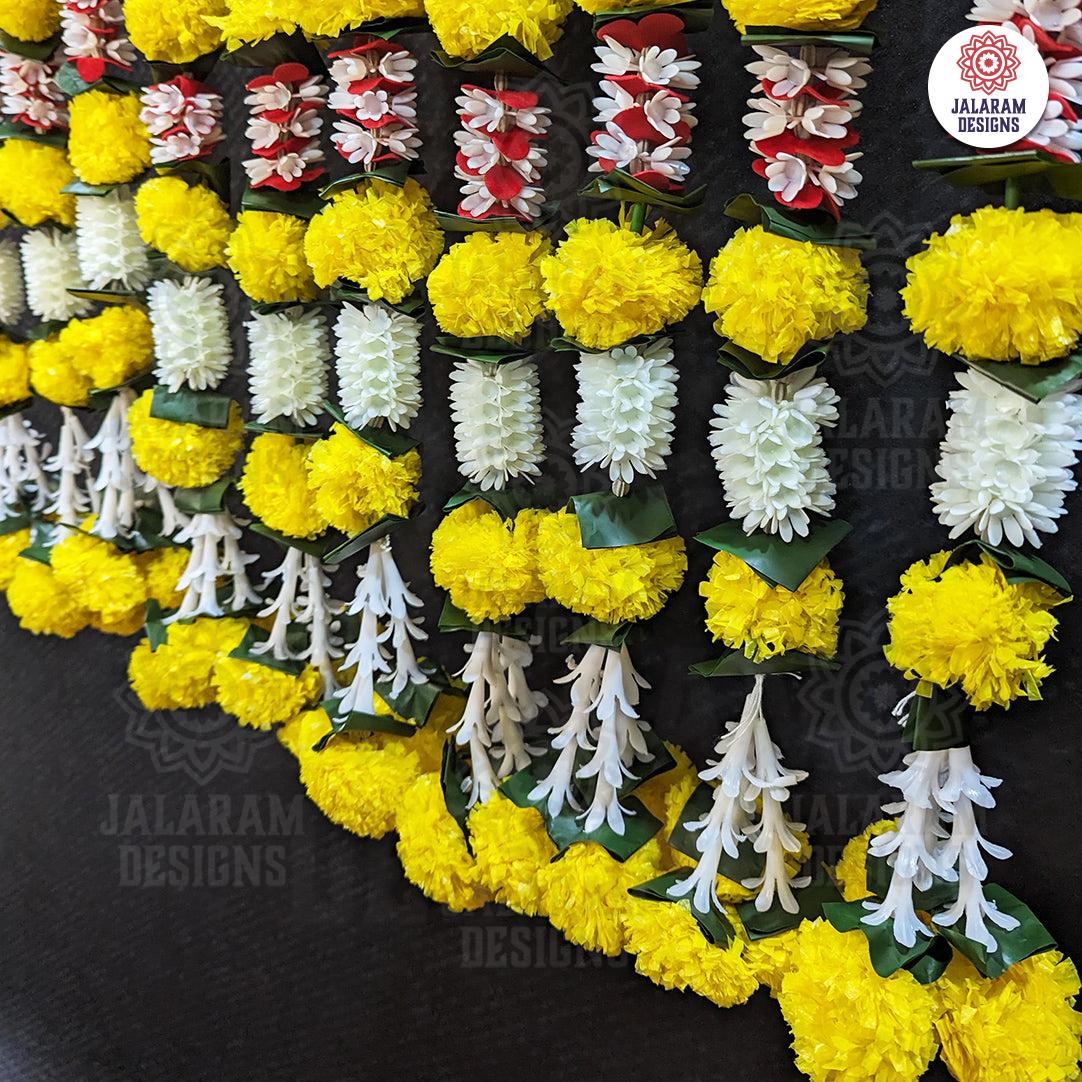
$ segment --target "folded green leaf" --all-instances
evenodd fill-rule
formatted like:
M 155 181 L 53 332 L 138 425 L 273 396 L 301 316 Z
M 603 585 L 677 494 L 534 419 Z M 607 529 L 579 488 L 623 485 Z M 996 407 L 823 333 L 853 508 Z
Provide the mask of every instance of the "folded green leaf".
M 273 670 L 298 677 L 305 670 L 305 662 L 301 660 L 275 658 L 271 652 L 263 653 L 255 652 L 254 648 L 266 642 L 269 638 L 269 633 L 256 625 L 250 625 L 240 643 L 228 656 L 235 659 L 260 665 Z M 291 625 L 287 631 L 287 646 L 292 654 L 300 653 L 308 647 L 308 633 L 301 625 Z
M 327 205 L 316 195 L 306 195 L 300 192 L 279 192 L 273 189 L 265 187 L 257 189 L 246 188 L 241 199 L 241 210 L 264 211 L 283 214 L 307 220 L 319 213 Z
M 532 220 L 526 221 L 514 216 L 492 216 L 484 218 L 474 218 L 456 213 L 439 210 L 435 212 L 438 224 L 445 233 L 502 232 L 524 233 L 547 228 L 558 214 L 558 205 L 554 203 L 543 203 L 539 215 Z
M 678 531 L 663 486 L 657 483 L 649 483 L 634 488 L 625 495 L 619 496 L 609 491 L 596 492 L 573 496 L 570 501 L 578 521 L 582 546 L 587 549 L 613 548 L 647 543 L 675 536 Z
M 154 418 L 179 423 L 190 424 L 209 429 L 227 429 L 233 400 L 226 394 L 208 390 L 196 391 L 186 387 L 173 391 L 161 386 L 155 386 L 152 394 L 150 416 Z
M 874 49 L 879 44 L 876 32 L 868 30 L 851 30 L 838 32 L 816 31 L 803 31 L 777 26 L 747 26 L 741 37 L 741 43 L 749 48 L 758 45 L 773 45 L 782 47 L 817 46 L 840 49 L 863 56 L 870 56 Z
M 1065 598 L 1070 598 L 1073 592 L 1068 580 L 1050 564 L 1034 555 L 1022 552 L 1008 545 L 993 546 L 987 542 L 975 539 L 963 543 L 952 550 L 946 566 L 950 567 L 964 560 L 977 561 L 983 553 L 988 555 L 1002 570 L 1009 583 L 1038 582 L 1048 586 Z
M 809 343 L 802 347 L 791 360 L 782 364 L 774 364 L 725 338 L 719 348 L 718 362 L 730 370 L 749 379 L 762 380 L 773 380 L 822 363 L 829 353 L 829 343 Z
M 453 738 L 448 738 L 445 742 L 441 764 L 440 781 L 446 807 L 449 813 L 462 831 L 468 851 L 473 852 L 467 825 L 469 810 L 469 784 L 470 774 L 468 761 L 458 750 Z
M 433 50 L 432 57 L 438 65 L 447 69 L 471 72 L 498 73 L 529 78 L 541 74 L 551 78 L 556 78 L 541 62 L 514 38 L 509 35 L 503 35 L 472 59 L 452 56 L 443 49 Z
M 699 912 L 686 897 L 674 898 L 668 894 L 669 888 L 689 877 L 691 869 L 678 869 L 629 888 L 627 893 L 639 899 L 677 905 L 693 916 L 705 938 L 712 944 L 723 947 L 728 945 L 736 935 L 735 930 L 723 910 L 711 899 L 709 913 L 705 914 Z
M 768 232 L 801 242 L 866 250 L 875 249 L 877 242 L 876 238 L 856 225 L 836 221 L 830 214 L 820 211 L 787 211 L 774 204 L 761 204 L 748 193 L 743 193 L 730 201 L 723 210 L 726 215 L 746 224 L 759 225 Z
M 59 43 L 59 34 L 57 33 L 41 41 L 27 41 L 16 37 L 0 29 L 0 50 L 20 55 L 29 59 L 40 61 L 47 61 L 52 57 Z
M 870 959 L 875 972 L 884 979 L 901 969 L 915 966 L 934 946 L 935 936 L 925 937 L 918 935 L 913 947 L 907 948 L 897 943 L 893 933 L 893 925 L 890 920 L 878 925 L 863 924 L 862 919 L 868 912 L 861 901 L 847 902 L 843 901 L 823 904 L 823 914 L 832 926 L 840 932 L 858 931 L 864 935 L 867 941 Z
M 333 566 L 368 547 L 373 543 L 390 534 L 419 514 L 421 509 L 415 505 L 408 518 L 390 514 L 384 516 L 366 530 L 359 534 L 326 551 L 323 557 L 325 563 Z
M 341 409 L 332 400 L 324 400 L 323 405 L 326 412 L 336 421 L 345 427 L 365 443 L 390 458 L 397 458 L 418 447 L 419 441 L 401 432 L 394 431 L 387 427 L 370 424 L 359 428 L 350 425 Z
M 773 674 L 792 675 L 816 671 L 835 671 L 841 666 L 835 661 L 796 651 L 791 651 L 758 661 L 751 660 L 738 650 L 733 650 L 722 657 L 693 664 L 689 669 L 692 674 L 702 677 L 742 677 Z
M 40 132 L 35 129 L 14 122 L 2 121 L 0 125 L 0 141 L 15 139 L 61 148 L 66 147 L 67 141 L 66 131 L 52 131 Z
M 223 511 L 225 507 L 225 499 L 232 481 L 230 477 L 224 477 L 210 485 L 196 488 L 179 488 L 175 490 L 174 499 L 177 509 L 187 514 L 212 513 Z
M 167 630 L 163 620 L 161 606 L 155 599 L 149 599 L 145 606 L 145 629 L 147 642 L 152 653 L 167 641 Z
M 496 338 L 462 339 L 437 334 L 435 343 L 431 348 L 432 352 L 461 359 L 490 364 L 497 364 L 523 359 L 532 355 L 537 351 Z
M 542 507 L 547 503 L 542 487 L 524 482 L 511 482 L 502 489 L 482 489 L 473 482 L 468 482 L 446 502 L 443 508 L 444 512 L 449 512 L 475 499 L 483 501 L 505 519 L 512 519 L 523 509 Z
M 185 180 L 192 187 L 204 186 L 213 191 L 228 205 L 230 196 L 230 164 L 228 159 L 213 164 L 201 159 L 160 164 L 155 167 L 160 176 L 175 176 Z
M 636 204 L 656 207 L 668 213 L 685 214 L 696 212 L 703 205 L 706 189 L 704 185 L 683 193 L 663 192 L 619 169 L 614 169 L 591 180 L 578 194 L 583 197 L 629 204 Z
M 1019 362 L 999 362 L 980 360 L 968 360 L 962 357 L 956 359 L 1031 402 L 1039 402 L 1047 396 L 1063 389 L 1082 373 L 1082 350 L 1078 350 L 1062 358 L 1039 365 L 1026 365 Z
M 918 691 L 910 701 L 907 717 L 903 729 L 903 737 L 915 751 L 938 751 L 967 746 L 970 742 L 972 711 L 963 693 L 958 688 L 942 689 L 935 687 L 927 696 Z
M 466 613 L 453 604 L 450 597 L 446 595 L 438 622 L 438 630 L 442 632 L 467 632 L 473 634 L 484 632 L 493 633 L 523 640 L 529 639 L 532 632 L 531 624 L 525 617 L 518 616 L 509 621 L 497 622 L 486 620 L 479 623 L 473 622 Z
M 796 927 L 804 920 L 815 920 L 823 915 L 825 905 L 842 901 L 842 897 L 836 885 L 828 875 L 823 874 L 805 887 L 793 890 L 798 908 L 794 914 L 784 909 L 777 895 L 768 909 L 761 912 L 757 909 L 754 900 L 739 903 L 736 907 L 748 938 L 753 941 L 773 936 Z
M 562 643 L 572 645 L 600 645 L 612 649 L 619 649 L 624 645 L 633 626 L 631 623 L 609 624 L 594 620 L 588 620 L 583 625 L 563 638 Z

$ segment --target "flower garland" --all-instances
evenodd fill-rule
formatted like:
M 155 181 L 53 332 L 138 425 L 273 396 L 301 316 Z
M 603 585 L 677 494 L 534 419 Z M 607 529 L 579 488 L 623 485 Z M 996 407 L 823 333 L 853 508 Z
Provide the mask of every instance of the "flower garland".
M 61 35 L 65 57 L 74 65 L 81 79 L 88 83 L 96 82 L 111 69 L 122 72 L 131 72 L 136 60 L 135 51 L 123 28 L 123 9 L 120 0 L 65 0 L 60 6 Z
M 0 112 L 15 125 L 37 133 L 45 133 L 66 130 L 68 123 L 68 115 L 63 96 L 55 82 L 58 65 L 54 60 L 38 60 L 8 52 L 0 52 Z
M 142 108 L 138 116 L 150 135 L 152 164 L 159 165 L 206 158 L 224 138 L 221 122 L 224 107 L 222 96 L 206 85 L 184 75 L 179 75 L 169 80 L 147 86 L 140 97 Z

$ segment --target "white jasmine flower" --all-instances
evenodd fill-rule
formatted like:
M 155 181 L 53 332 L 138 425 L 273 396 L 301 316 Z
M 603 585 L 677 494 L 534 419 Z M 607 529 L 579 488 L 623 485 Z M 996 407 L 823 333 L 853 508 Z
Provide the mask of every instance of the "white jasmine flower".
M 181 605 L 167 620 L 171 622 L 201 616 L 220 616 L 241 611 L 260 600 L 249 581 L 246 569 L 258 557 L 242 552 L 239 543 L 243 531 L 227 511 L 195 514 L 174 539 L 180 544 L 190 544 L 191 556 L 177 584 L 177 590 L 183 592 Z M 229 588 L 225 600 L 219 598 L 219 587 L 223 582 Z
M 93 455 L 87 434 L 77 414 L 69 407 L 61 406 L 62 421 L 56 454 L 44 464 L 52 480 L 52 499 L 45 511 L 54 518 L 59 532 L 64 533 L 80 524 L 89 512 L 97 513 L 100 503 L 99 492 L 93 487 L 92 472 Z
M 8 518 L 23 511 L 23 500 L 27 499 L 33 512 L 41 512 L 49 502 L 50 489 L 43 461 L 50 451 L 41 436 L 19 412 L 0 418 L 0 518 Z
M 138 508 L 138 489 L 144 488 L 144 477 L 134 462 L 127 417 L 129 408 L 136 396 L 132 389 L 125 387 L 116 392 L 95 436 L 84 444 L 85 451 L 96 452 L 99 458 L 98 474 L 94 482 L 96 515 L 92 533 L 104 540 L 130 537 Z
M 304 312 L 297 308 L 284 312 L 254 316 L 246 325 L 249 345 L 249 390 L 254 418 L 264 424 L 281 417 L 297 425 L 313 425 L 321 411 L 321 404 L 327 393 L 327 366 L 330 356 L 323 316 L 316 310 Z
M 771 85 L 771 96 L 775 98 L 792 98 L 810 84 L 822 83 L 833 89 L 851 92 L 861 89 L 867 84 L 864 77 L 870 73 L 871 65 L 863 58 L 851 55 L 840 49 L 804 46 L 795 54 L 784 49 L 769 45 L 752 47 L 762 59 L 746 65 L 746 69 L 760 80 Z
M 140 290 L 150 278 L 148 251 L 139 234 L 134 202 L 126 187 L 120 187 L 100 196 L 76 196 L 76 243 L 80 270 L 88 288 L 97 290 L 118 286 L 131 290 Z
M 158 382 L 175 392 L 185 385 L 194 390 L 215 389 L 228 371 L 233 356 L 222 286 L 202 277 L 188 277 L 181 281 L 162 280 L 154 283 L 147 292 L 147 304 L 153 332 L 156 362 L 155 373 Z
M 25 298 L 22 273 L 18 249 L 15 240 L 0 240 L 0 324 L 11 325 L 18 321 L 25 308 Z
M 20 247 L 26 290 L 27 306 L 34 315 L 45 321 L 65 321 L 88 312 L 92 302 L 71 295 L 67 290 L 87 288 L 79 268 L 75 235 L 55 228 L 42 228 L 29 231 L 23 235 Z

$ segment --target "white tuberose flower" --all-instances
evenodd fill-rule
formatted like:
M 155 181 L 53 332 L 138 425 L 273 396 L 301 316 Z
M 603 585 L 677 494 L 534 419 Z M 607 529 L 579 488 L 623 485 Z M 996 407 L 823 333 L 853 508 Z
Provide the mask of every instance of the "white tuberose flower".
M 128 289 L 137 290 L 143 287 L 150 277 L 147 249 L 139 234 L 134 202 L 127 188 L 116 188 L 103 196 L 76 196 L 76 244 L 81 272 L 89 289 L 104 289 L 118 284 Z
M 330 358 L 324 319 L 318 311 L 301 312 L 298 308 L 286 312 L 256 315 L 246 324 L 249 344 L 249 388 L 253 413 L 257 421 L 264 424 L 282 416 L 298 426 L 314 424 L 327 391 L 327 365 Z
M 24 309 L 25 298 L 18 250 L 14 241 L 0 241 L 0 323 L 11 324 L 16 323 Z
M 33 314 L 46 321 L 65 321 L 88 312 L 92 302 L 72 295 L 67 290 L 87 288 L 79 268 L 75 235 L 51 228 L 33 230 L 25 234 L 20 244 L 28 307 Z
M 158 381 L 174 392 L 184 386 L 197 390 L 217 387 L 228 371 L 232 356 L 227 317 L 223 300 L 223 287 L 204 278 L 189 277 L 180 282 L 162 280 L 153 284 L 147 292 L 147 302 L 152 325 L 156 362 L 155 374 Z

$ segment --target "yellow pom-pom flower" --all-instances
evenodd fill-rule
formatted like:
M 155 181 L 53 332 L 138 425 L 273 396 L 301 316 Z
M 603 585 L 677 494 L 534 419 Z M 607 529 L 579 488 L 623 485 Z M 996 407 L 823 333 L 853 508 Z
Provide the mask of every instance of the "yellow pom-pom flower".
M 145 579 L 147 600 L 154 599 L 165 610 L 179 607 L 183 597 L 183 592 L 177 590 L 177 583 L 186 569 L 191 552 L 186 548 L 177 546 L 154 549 L 136 555 L 136 561 Z
M 213 667 L 213 682 L 216 700 L 223 710 L 232 715 L 244 726 L 265 730 L 277 723 L 286 722 L 318 700 L 322 690 L 322 682 L 318 669 L 308 666 L 297 676 L 254 662 L 225 656 L 218 658 Z
M 29 349 L 26 344 L 14 342 L 5 335 L 0 335 L 0 407 L 6 407 L 22 401 L 30 396 L 30 380 Z
M 318 285 L 325 287 L 341 277 L 364 288 L 372 300 L 385 299 L 393 304 L 402 300 L 411 292 L 415 283 L 431 272 L 442 250 L 443 238 L 426 191 L 410 178 L 403 187 L 379 180 L 366 181 L 357 189 L 336 194 L 329 205 L 311 219 L 304 240 L 304 251 Z
M 854 901 L 868 898 L 873 895 L 867 888 L 867 873 L 866 864 L 869 846 L 871 839 L 896 828 L 896 821 L 891 818 L 874 822 L 848 841 L 839 860 L 834 869 L 834 877 L 839 884 L 846 901 Z
M 304 253 L 306 223 L 301 219 L 286 214 L 250 210 L 239 213 L 236 226 L 228 238 L 227 261 L 243 292 L 252 300 L 262 303 L 299 302 L 313 299 L 318 291 Z
M 294 15 L 296 6 L 293 0 L 228 0 L 226 12 L 220 16 L 207 16 L 207 22 L 218 29 L 228 51 L 234 51 L 247 44 L 253 44 L 270 38 L 279 33 L 289 35 L 296 28 Z
M 545 309 L 539 261 L 549 253 L 550 243 L 542 233 L 474 232 L 462 241 L 451 246 L 428 277 L 427 290 L 435 319 L 444 332 L 462 338 L 494 336 L 509 341 L 520 341 Z
M 828 339 L 837 334 L 855 332 L 865 325 L 869 290 L 866 272 L 856 250 L 801 242 L 767 232 L 760 226 L 739 230 L 714 257 L 702 296 L 706 311 L 716 314 L 715 331 L 770 363 L 787 363 L 808 341 Z
M 238 404 L 231 402 L 228 425 L 225 429 L 215 429 L 151 417 L 153 390 L 148 390 L 133 402 L 127 414 L 134 460 L 142 470 L 162 483 L 178 487 L 200 487 L 213 483 L 231 466 L 243 443 L 243 424 Z
M 937 1010 L 932 993 L 904 969 L 885 979 L 876 974 L 869 959 L 868 941 L 860 931 L 841 933 L 821 919 L 800 924 L 791 953 L 792 969 L 783 977 L 778 1000 L 792 1034 L 797 1067 L 814 1082 L 917 1082 L 935 1055 L 937 1045 L 933 1025 Z
M 59 14 L 60 6 L 53 0 L 5 0 L 0 6 L 0 30 L 16 39 L 29 42 L 42 41 L 52 36 L 59 28 Z
M 647 619 L 660 611 L 670 594 L 680 587 L 688 566 L 683 540 L 677 537 L 637 545 L 587 550 L 582 544 L 577 518 L 567 510 L 543 517 L 538 526 L 538 552 L 542 581 L 548 596 L 570 610 L 603 622 L 616 624 Z
M 703 271 L 698 255 L 683 244 L 664 222 L 639 234 L 605 219 L 577 219 L 566 226 L 567 237 L 553 254 L 542 259 L 541 270 L 549 309 L 556 315 L 565 333 L 590 348 L 607 349 L 640 335 L 653 334 L 685 317 L 700 298 Z
M 416 499 L 421 467 L 420 454 L 414 449 L 398 457 L 389 457 L 367 443 L 341 424 L 335 424 L 327 438 L 316 443 L 308 452 L 307 465 L 309 485 L 315 494 L 315 506 L 332 527 L 350 535 L 360 534 L 386 515 L 406 517 Z
M 93 185 L 111 185 L 131 181 L 151 164 L 149 135 L 140 118 L 141 103 L 137 94 L 118 94 L 103 90 L 91 90 L 75 96 L 69 103 L 70 126 L 69 153 L 71 164 L 80 180 Z
M 947 568 L 948 552 L 942 552 L 911 566 L 901 579 L 902 590 L 888 601 L 890 643 L 884 648 L 888 661 L 910 678 L 944 689 L 958 685 L 977 711 L 995 704 L 1007 708 L 1016 697 L 1040 698 L 1040 682 L 1053 671 L 1041 654 L 1056 630 L 1057 620 L 1048 609 L 1064 600 L 1048 588 L 1032 582 L 1009 583 L 1001 569 L 986 555 L 978 562 L 964 561 Z
M 924 249 L 907 260 L 907 284 L 903 289 L 904 311 L 914 332 L 922 334 L 928 347 L 969 358 L 1037 364 L 1069 354 L 1082 334 L 1082 214 L 1057 214 L 1050 210 L 1030 211 L 989 206 L 968 215 L 955 215 L 947 232 L 931 236 Z
M 719 551 L 714 557 L 708 577 L 699 587 L 699 593 L 705 600 L 706 626 L 713 638 L 757 662 L 792 650 L 830 658 L 837 649 L 838 621 L 843 601 L 842 583 L 825 559 L 818 564 L 795 591 L 771 586 L 746 563 L 730 553 Z
M 1075 1007 L 1081 984 L 1074 963 L 1057 951 L 1048 951 L 1018 962 L 993 981 L 982 977 L 964 957 L 957 953 L 944 975 L 932 986 L 942 1010 L 935 1024 L 942 1045 L 941 1056 L 958 1082 L 1060 1082 L 1079 1078 L 1082 1053 L 1082 1016 Z
M 420 776 L 405 793 L 397 813 L 397 853 L 406 878 L 430 898 L 457 912 L 478 909 L 493 898 L 482 883 L 476 863 L 468 850 L 461 830 L 447 809 L 438 772 L 430 772 Z
M 743 955 L 745 961 L 761 985 L 768 988 L 772 997 L 777 999 L 785 976 L 792 968 L 792 952 L 797 940 L 797 929 L 791 929 L 786 931 L 748 942 Z M 739 922 L 734 911 L 729 911 L 730 918 L 735 925 Z
M 29 343 L 28 356 L 31 387 L 38 394 L 56 404 L 76 407 L 88 405 L 91 383 L 88 377 L 76 368 L 72 356 L 55 337 Z
M 139 232 L 145 243 L 161 252 L 176 265 L 189 272 L 201 272 L 224 265 L 232 226 L 228 208 L 213 190 L 203 185 L 190 185 L 178 177 L 165 176 L 148 179 L 136 191 L 134 201 Z
M 308 0 L 291 5 L 291 12 L 301 30 L 310 37 L 317 36 L 337 37 L 346 29 L 360 27 L 367 23 L 380 19 L 418 18 L 425 15 L 424 7 L 420 0 Z
M 857 28 L 876 6 L 877 0 L 798 0 L 797 4 L 789 0 L 723 0 L 723 4 L 740 33 L 744 33 L 748 26 L 777 26 L 799 30 L 841 30 Z
M 255 516 L 272 529 L 290 537 L 311 538 L 324 531 L 328 524 L 317 506 L 314 492 L 309 488 L 307 467 L 308 455 L 313 444 L 285 435 L 266 433 L 257 436 L 250 446 L 239 485 L 246 504 Z
M 571 0 L 502 0 L 498 3 L 474 3 L 461 0 L 425 0 L 425 12 L 443 49 L 453 57 L 474 58 L 503 36 L 511 36 L 531 54 L 543 61 L 553 55 L 551 46 L 562 34 L 562 24 L 572 6 Z
M 7 600 L 12 613 L 17 618 L 21 628 L 35 634 L 53 635 L 69 639 L 89 625 L 91 615 L 78 605 L 70 591 L 58 582 L 51 567 L 34 560 L 22 558 L 17 561 L 7 588 Z
M 228 8 L 227 0 L 173 0 L 168 4 L 162 4 L 154 0 L 124 0 L 124 20 L 126 29 L 132 43 L 148 60 L 179 64 L 186 63 L 214 50 L 219 45 L 221 38 L 219 30 L 206 19 L 224 16 Z
M 102 389 L 114 387 L 149 369 L 153 360 L 153 340 L 150 321 L 143 309 L 126 305 L 114 305 L 105 308 L 99 315 L 84 319 L 73 319 L 60 331 L 57 340 L 78 371 L 88 379 L 90 387 Z
M 29 528 L 25 528 L 5 533 L 0 535 L 0 589 L 6 589 L 10 583 L 18 567 L 22 561 L 20 553 L 31 544 L 31 532 Z
M 726 946 L 712 944 L 704 935 L 692 914 L 682 905 L 632 898 L 625 903 L 624 924 L 626 949 L 635 956 L 635 970 L 663 988 L 681 990 L 689 989 L 720 1007 L 730 1007 L 746 1002 L 757 989 L 759 982 L 744 958 L 745 944 L 737 936 Z
M 71 227 L 75 219 L 75 197 L 61 190 L 76 179 L 64 149 L 20 139 L 9 139 L 0 144 L 0 207 L 25 227 L 33 227 L 50 220 Z
M 432 539 L 431 570 L 436 585 L 447 591 L 453 604 L 463 610 L 475 624 L 487 620 L 501 621 L 520 612 L 526 605 L 544 600 L 545 588 L 541 581 L 537 547 L 538 526 L 547 513 L 530 509 L 520 511 L 513 520 L 506 520 L 483 500 L 473 500 L 452 510 L 434 531 Z
M 544 915 L 544 900 L 538 873 L 556 856 L 556 849 L 549 837 L 540 813 L 534 808 L 521 808 L 498 792 L 471 810 L 468 823 L 473 851 L 480 880 L 496 900 L 515 911 L 529 916 Z

